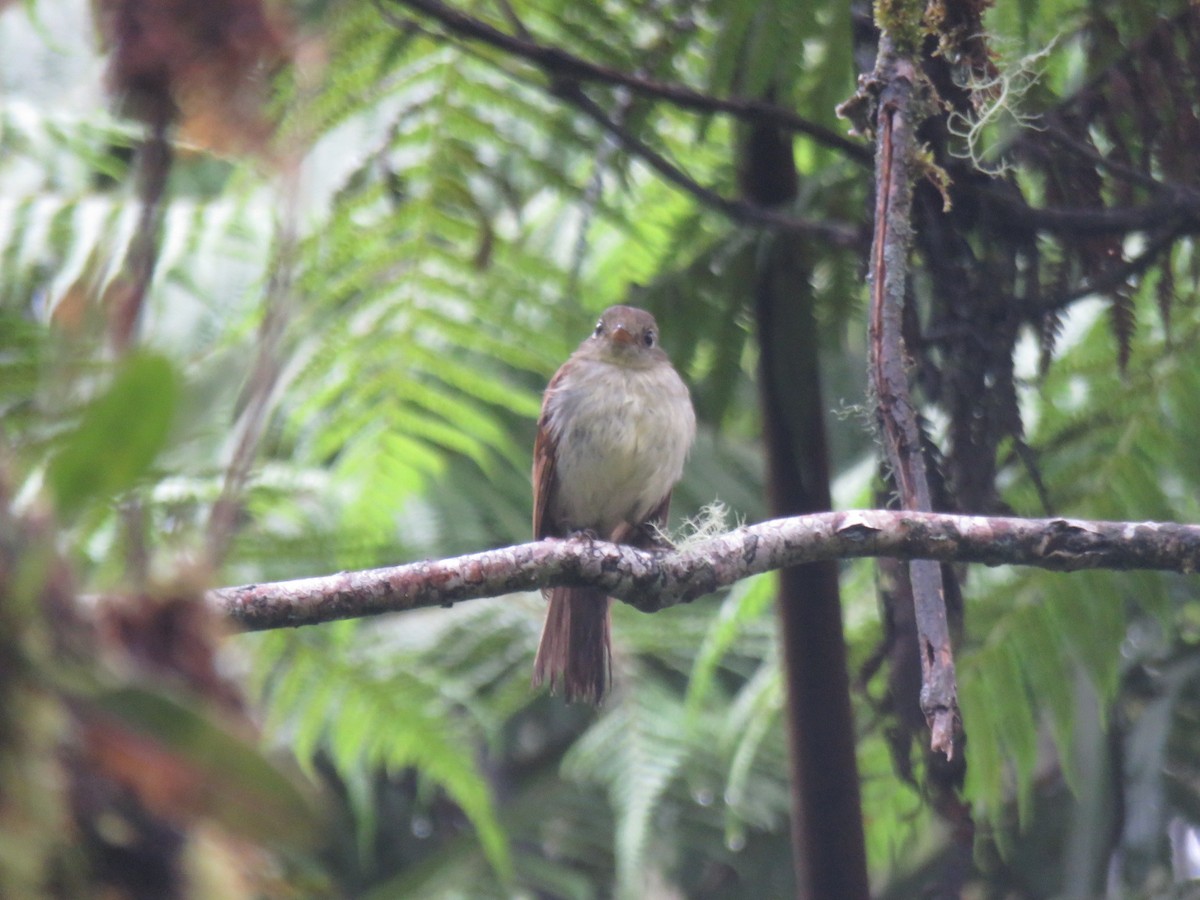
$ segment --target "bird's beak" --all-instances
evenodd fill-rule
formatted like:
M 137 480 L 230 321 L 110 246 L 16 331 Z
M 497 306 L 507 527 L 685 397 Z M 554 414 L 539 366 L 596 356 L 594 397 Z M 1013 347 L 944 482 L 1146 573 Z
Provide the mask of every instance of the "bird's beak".
M 623 325 L 617 324 L 610 333 L 611 339 L 615 344 L 632 345 L 635 341 L 634 335 Z

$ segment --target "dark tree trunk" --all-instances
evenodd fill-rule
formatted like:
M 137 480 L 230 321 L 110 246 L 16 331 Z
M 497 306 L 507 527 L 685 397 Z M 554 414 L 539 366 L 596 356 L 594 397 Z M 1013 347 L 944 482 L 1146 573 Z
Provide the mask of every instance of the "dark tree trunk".
M 821 562 L 782 570 L 778 602 L 787 689 L 791 760 L 793 847 L 797 884 L 796 896 L 808 900 L 855 900 L 869 896 L 848 675 L 836 562 Z M 809 267 L 803 259 L 804 246 L 798 237 L 779 234 L 765 237 L 758 264 L 755 313 L 761 349 L 760 390 L 769 479 L 769 510 L 776 517 L 831 509 L 823 403 L 821 398 L 818 345 Z M 797 186 L 789 143 L 782 153 L 779 138 L 759 131 L 742 143 L 739 171 L 747 198 L 766 205 L 788 200 Z

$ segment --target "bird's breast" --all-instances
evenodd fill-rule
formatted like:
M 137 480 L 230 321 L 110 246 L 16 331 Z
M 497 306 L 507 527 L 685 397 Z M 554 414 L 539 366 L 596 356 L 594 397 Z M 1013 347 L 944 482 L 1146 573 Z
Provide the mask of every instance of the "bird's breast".
M 582 368 L 555 388 L 547 398 L 547 422 L 556 444 L 556 498 L 554 518 L 574 529 L 591 528 L 606 538 L 621 523 L 640 524 L 678 482 L 695 432 L 695 419 L 687 389 L 675 371 L 667 365 L 638 370 L 595 361 Z

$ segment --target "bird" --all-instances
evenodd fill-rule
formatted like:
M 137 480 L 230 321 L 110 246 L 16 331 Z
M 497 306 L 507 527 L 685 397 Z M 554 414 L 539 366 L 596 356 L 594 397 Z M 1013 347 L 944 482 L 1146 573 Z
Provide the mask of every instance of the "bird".
M 592 332 L 552 377 L 543 396 L 533 454 L 533 530 L 536 539 L 563 538 L 598 539 L 647 547 L 661 543 L 659 528 L 666 526 L 672 491 L 680 479 L 697 430 L 691 394 L 660 345 L 660 334 L 654 315 L 642 309 L 618 304 L 604 311 Z M 565 700 L 600 704 L 611 686 L 611 649 L 610 600 L 602 588 L 565 586 L 547 589 L 548 609 L 534 665 L 533 686 L 548 682 L 552 692 L 561 687 Z

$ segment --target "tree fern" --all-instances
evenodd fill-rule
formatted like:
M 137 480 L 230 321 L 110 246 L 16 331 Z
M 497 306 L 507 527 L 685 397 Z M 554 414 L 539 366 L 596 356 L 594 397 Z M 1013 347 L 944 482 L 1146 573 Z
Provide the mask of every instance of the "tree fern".
M 466 814 L 476 830 L 484 854 L 501 879 L 512 875 L 507 839 L 498 822 L 491 790 L 477 767 L 474 748 L 480 741 L 480 722 L 471 713 L 474 696 L 440 674 L 425 676 L 388 642 L 389 666 L 381 666 L 365 630 L 348 625 L 331 630 L 341 652 L 335 655 L 324 639 L 293 639 L 271 634 L 258 649 L 259 663 L 266 677 L 277 731 L 289 735 L 297 757 L 310 763 L 320 749 L 349 783 L 359 783 L 380 767 L 391 772 L 411 766 L 446 791 Z M 360 827 L 370 827 L 372 813 L 360 808 Z
M 1027 822 L 1038 757 L 1037 721 L 1047 721 L 1067 782 L 1082 791 L 1072 752 L 1077 711 L 1073 685 L 1079 671 L 1087 674 L 1103 705 L 1111 701 L 1131 660 L 1122 650 L 1133 622 L 1149 617 L 1172 634 L 1178 627 L 1179 600 L 1172 597 L 1173 577 L 1155 573 L 1083 573 L 1060 575 L 1034 571 L 1015 571 L 983 579 L 977 590 L 967 589 L 973 633 L 987 636 L 964 655 L 960 681 L 964 716 L 973 723 L 967 792 L 1002 837 L 1007 826 L 1006 799 L 1015 795 L 1022 822 Z M 1113 369 L 1111 336 L 1101 318 L 1081 328 L 1029 400 L 1037 423 L 1031 440 L 1058 513 L 1097 518 L 1187 520 L 1196 518 L 1196 483 L 1180 473 L 1193 473 L 1191 423 L 1182 415 L 1200 388 L 1192 366 L 1180 363 L 1193 353 L 1197 333 L 1190 306 L 1176 323 L 1170 344 L 1146 327 L 1135 337 L 1129 373 L 1121 377 Z M 1037 508 L 1031 484 L 1018 476 L 1009 491 L 1018 510 Z M 1141 291 L 1139 317 L 1153 300 L 1148 289 Z

